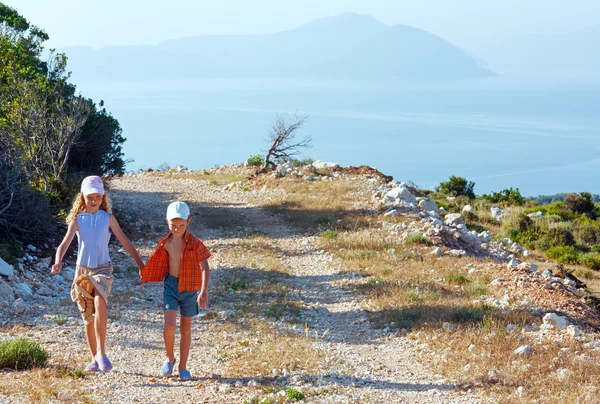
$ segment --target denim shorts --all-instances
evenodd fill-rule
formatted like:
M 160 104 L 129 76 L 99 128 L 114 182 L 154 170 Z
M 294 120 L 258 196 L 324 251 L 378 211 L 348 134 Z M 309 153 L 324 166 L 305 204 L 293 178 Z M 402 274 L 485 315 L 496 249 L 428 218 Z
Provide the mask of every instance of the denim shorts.
M 192 317 L 199 314 L 199 308 L 197 303 L 198 291 L 190 291 L 178 292 L 178 278 L 168 274 L 164 281 L 164 310 L 177 310 L 179 307 L 181 311 L 181 316 L 186 317 Z

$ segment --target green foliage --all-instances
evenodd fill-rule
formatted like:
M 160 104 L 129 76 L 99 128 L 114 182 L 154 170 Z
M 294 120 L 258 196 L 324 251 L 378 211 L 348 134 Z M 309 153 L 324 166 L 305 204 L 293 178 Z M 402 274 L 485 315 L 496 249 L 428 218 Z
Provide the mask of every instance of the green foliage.
M 337 237 L 338 236 L 338 232 L 333 230 L 325 230 L 325 231 L 321 233 L 321 237 L 328 239 L 332 239 Z
M 36 367 L 44 367 L 48 358 L 48 353 L 35 341 L 23 338 L 9 339 L 11 340 L 0 341 L 0 369 L 5 369 L 24 370 Z
M 445 280 L 447 283 L 461 285 L 467 284 L 469 282 L 467 278 L 464 275 L 460 274 L 450 274 L 445 277 Z
M 575 245 L 575 240 L 573 234 L 569 230 L 564 227 L 554 227 L 549 229 L 547 233 L 541 238 L 539 245 L 542 250 L 546 250 L 552 247 L 559 246 L 571 246 Z
M 406 245 L 419 244 L 430 246 L 432 244 L 431 240 L 426 237 L 425 237 L 420 234 L 413 234 L 406 239 L 405 243 Z
M 292 166 L 293 167 L 303 167 L 309 165 L 311 165 L 315 160 L 312 158 L 306 158 L 302 159 L 291 159 L 290 162 Z
M 450 314 L 450 320 L 456 322 L 464 322 L 477 323 L 482 321 L 485 314 L 489 309 L 485 306 L 468 306 L 464 307 L 457 307 L 453 308 Z
M 505 189 L 499 192 L 492 192 L 492 195 L 484 194 L 482 195 L 482 199 L 492 203 L 502 203 L 504 204 L 522 206 L 525 201 L 520 192 L 518 188 L 515 189 L 511 188 L 509 189 Z
M 264 157 L 261 155 L 257 154 L 257 155 L 252 156 L 247 159 L 247 164 L 250 166 L 260 167 L 261 166 L 264 164 Z
M 321 225 L 326 225 L 330 224 L 331 220 L 329 217 L 325 216 L 321 216 L 316 219 L 316 224 Z
M 236 277 L 232 278 L 225 281 L 225 285 L 226 289 L 228 289 L 232 291 L 236 291 L 246 289 L 247 287 L 247 280 L 242 278 Z
M 566 196 L 564 200 L 564 206 L 572 212 L 585 215 L 591 218 L 596 218 L 597 214 L 595 206 L 592 200 L 592 195 L 587 192 L 582 192 L 578 195 L 573 193 Z
M 584 265 L 594 270 L 600 270 L 600 254 L 596 253 L 592 253 L 594 254 L 586 254 L 582 257 L 581 262 Z
M 292 387 L 288 387 L 286 390 L 286 394 L 287 398 L 294 402 L 304 400 L 305 396 L 302 392 Z
M 24 257 L 24 252 L 21 243 L 17 241 L 13 234 L 9 234 L 4 241 L 5 242 L 0 243 L 0 258 L 6 262 L 12 265 L 17 265 L 18 263 L 17 258 Z
M 577 264 L 581 262 L 581 255 L 574 246 L 559 245 L 559 246 L 550 247 L 546 252 L 546 256 L 551 259 L 556 259 L 559 263 L 570 264 Z
M 465 196 L 471 199 L 475 198 L 474 189 L 475 183 L 467 180 L 462 177 L 451 176 L 448 181 L 440 183 L 436 190 L 442 194 L 456 197 L 459 196 Z
M 100 100 L 99 109 L 90 99 L 88 101 L 91 112 L 76 143 L 73 147 L 72 154 L 68 165 L 71 170 L 86 173 L 103 173 L 108 175 L 123 174 L 125 170 L 125 166 L 128 161 L 124 159 L 124 154 L 122 150 L 123 145 L 126 140 L 122 135 L 122 129 L 119 122 L 104 107 L 104 102 Z

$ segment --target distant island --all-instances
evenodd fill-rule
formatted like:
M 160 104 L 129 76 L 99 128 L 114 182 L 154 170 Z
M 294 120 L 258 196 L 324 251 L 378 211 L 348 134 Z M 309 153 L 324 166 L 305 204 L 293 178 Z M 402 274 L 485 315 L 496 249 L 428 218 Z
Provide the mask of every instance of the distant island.
M 468 79 L 491 76 L 496 74 L 480 66 L 475 57 L 465 52 L 444 39 L 425 31 L 405 25 L 387 25 L 370 16 L 347 13 L 317 20 L 288 31 L 264 35 L 211 35 L 168 40 L 153 46 L 110 46 L 99 49 L 81 46 L 61 49 L 68 57 L 76 79 L 93 80 L 130 80 L 267 77 L 299 78 L 399 79 L 447 80 Z

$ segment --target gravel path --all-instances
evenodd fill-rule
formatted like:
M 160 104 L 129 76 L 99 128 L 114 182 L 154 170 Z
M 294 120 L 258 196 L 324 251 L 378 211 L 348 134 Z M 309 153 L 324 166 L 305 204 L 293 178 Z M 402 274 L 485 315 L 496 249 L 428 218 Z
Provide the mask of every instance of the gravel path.
M 275 329 L 288 330 L 314 338 L 313 347 L 324 356 L 319 371 L 308 375 L 300 370 L 272 370 L 276 378 L 231 377 L 221 352 L 237 342 L 254 337 L 247 331 L 227 327 L 227 315 L 240 297 L 234 293 L 210 294 L 208 310 L 216 316 L 201 315 L 194 322 L 192 332 L 193 341 L 188 368 L 196 378 L 183 383 L 176 378 L 161 379 L 155 375 L 164 359 L 162 337 L 162 284 L 139 285 L 136 277 L 121 270 L 114 284 L 108 335 L 108 352 L 116 368 L 113 372 L 86 378 L 82 390 L 88 393 L 92 401 L 158 403 L 167 401 L 186 403 L 250 403 L 253 396 L 264 398 L 266 393 L 259 387 L 279 385 L 279 390 L 271 388 L 270 397 L 285 402 L 283 388 L 290 385 L 306 393 L 305 403 L 471 403 L 479 401 L 419 364 L 416 343 L 402 336 L 372 329 L 363 308 L 366 301 L 349 286 L 358 281 L 361 275 L 341 272 L 333 257 L 318 248 L 317 238 L 287 226 L 283 219 L 250 203 L 258 198 L 269 197 L 269 192 L 229 190 L 201 181 L 137 175 L 113 179 L 110 183 L 111 194 L 116 208 L 134 212 L 148 233 L 148 237 L 134 241 L 144 259 L 148 258 L 158 234 L 165 232 L 164 213 L 169 202 L 179 199 L 189 203 L 193 214 L 191 231 L 202 239 L 213 252 L 211 288 L 224 276 L 224 269 L 231 266 L 223 252 L 235 245 L 245 231 L 262 232 L 279 254 L 279 259 L 289 271 L 288 281 L 293 291 L 286 297 L 300 306 L 299 321 L 294 323 L 265 318 Z M 59 327 L 47 316 L 40 324 L 44 332 L 32 329 L 29 333 L 50 349 L 54 358 L 62 358 L 66 361 L 85 361 L 87 350 L 80 321 L 76 318 Z M 115 252 L 112 259 L 122 268 L 133 264 L 126 254 Z M 59 400 L 78 400 L 65 390 Z M 222 219 L 228 227 L 226 232 L 218 225 Z M 245 321 L 239 313 L 235 321 Z

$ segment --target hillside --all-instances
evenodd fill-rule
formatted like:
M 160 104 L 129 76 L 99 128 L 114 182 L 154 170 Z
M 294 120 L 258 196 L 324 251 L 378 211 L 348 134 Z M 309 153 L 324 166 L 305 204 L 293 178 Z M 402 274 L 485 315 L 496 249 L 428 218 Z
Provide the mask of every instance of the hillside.
M 215 35 L 166 40 L 155 46 L 111 46 L 96 50 L 88 47 L 74 47 L 62 49 L 67 55 L 76 80 L 116 80 L 181 79 L 215 77 L 226 78 L 255 77 L 358 77 L 366 79 L 400 78 L 411 79 L 450 79 L 483 77 L 493 75 L 489 70 L 480 68 L 473 58 L 446 41 L 427 32 L 406 26 L 388 26 L 369 16 L 354 14 L 343 14 L 314 21 L 292 30 L 266 35 Z
M 86 347 L 80 320 L 67 296 L 72 268 L 50 279 L 47 264 L 58 239 L 29 249 L 28 258 L 1 279 L 0 340 L 21 335 L 37 340 L 51 355 L 48 369 L 0 373 L 0 401 L 39 402 L 55 397 L 65 401 L 157 402 L 176 394 L 185 402 L 215 401 L 219 402 L 284 403 L 290 387 L 306 396 L 305 402 L 403 402 L 460 403 L 537 400 L 574 402 L 576 398 L 589 402 L 597 395 L 600 336 L 598 308 L 588 304 L 589 293 L 559 276 L 554 265 L 535 252 L 527 254 L 490 236 L 490 231 L 468 232 L 459 215 L 446 215 L 438 204 L 399 183 L 368 167 L 337 169 L 305 168 L 279 171 L 286 176 L 248 177 L 253 171 L 240 165 L 197 171 L 177 169 L 128 175 L 108 181 L 120 223 L 146 260 L 166 226 L 163 217 L 168 202 L 179 199 L 189 202 L 192 212 L 191 231 L 203 239 L 213 254 L 209 308 L 194 322 L 190 369 L 197 378 L 189 382 L 155 377 L 163 358 L 162 337 L 161 284 L 141 286 L 131 261 L 117 243 L 111 250 L 117 275 L 110 304 L 108 350 L 116 369 L 109 374 L 77 376 L 86 359 Z M 590 290 L 598 290 L 599 275 L 591 271 L 586 281 Z

